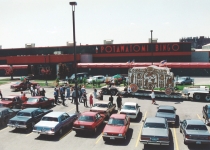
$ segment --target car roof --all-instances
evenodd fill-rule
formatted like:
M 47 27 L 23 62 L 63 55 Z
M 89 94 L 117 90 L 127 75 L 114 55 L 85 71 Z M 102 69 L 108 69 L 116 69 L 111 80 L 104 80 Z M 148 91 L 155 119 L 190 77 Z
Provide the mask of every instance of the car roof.
M 33 97 L 28 97 L 31 98 L 40 98 L 45 96 L 31 96 Z
M 110 102 L 108 101 L 99 101 L 95 102 L 95 104 L 108 104 Z
M 109 117 L 111 118 L 124 119 L 125 119 L 126 115 L 124 114 L 113 114 Z
M 51 112 L 47 114 L 46 113 L 45 117 L 58 117 L 65 113 L 66 112 Z
M 165 105 L 161 105 L 157 108 L 160 109 L 161 109 L 174 110 L 175 109 L 174 106 Z
M 84 112 L 80 115 L 92 116 L 95 116 L 98 112 Z
M 0 112 L 9 108 L 6 107 L 0 107 Z
M 122 105 L 136 105 L 138 103 L 132 102 L 126 102 Z
M 200 125 L 205 125 L 203 121 L 198 119 L 187 119 L 186 122 L 187 120 L 187 124 Z
M 27 108 L 20 111 L 23 112 L 29 112 L 30 113 L 40 108 Z
M 146 118 L 145 122 L 150 122 L 161 123 L 165 123 L 166 118 L 165 120 L 165 118 L 153 117 L 150 117 Z

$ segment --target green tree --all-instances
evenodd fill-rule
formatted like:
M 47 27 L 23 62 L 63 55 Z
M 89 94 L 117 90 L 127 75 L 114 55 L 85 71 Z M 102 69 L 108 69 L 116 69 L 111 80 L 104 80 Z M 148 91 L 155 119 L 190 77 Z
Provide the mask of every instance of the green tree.
M 60 78 L 61 79 L 65 79 L 66 76 L 69 76 L 69 73 L 70 71 L 67 65 L 63 63 L 60 63 L 59 65 L 59 69 L 58 74 Z

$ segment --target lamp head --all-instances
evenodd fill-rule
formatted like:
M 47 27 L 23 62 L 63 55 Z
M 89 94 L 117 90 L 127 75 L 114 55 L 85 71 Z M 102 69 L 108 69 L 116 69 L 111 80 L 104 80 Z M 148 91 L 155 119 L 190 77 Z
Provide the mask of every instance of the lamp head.
M 77 5 L 77 2 L 69 2 L 69 4 L 73 6 Z

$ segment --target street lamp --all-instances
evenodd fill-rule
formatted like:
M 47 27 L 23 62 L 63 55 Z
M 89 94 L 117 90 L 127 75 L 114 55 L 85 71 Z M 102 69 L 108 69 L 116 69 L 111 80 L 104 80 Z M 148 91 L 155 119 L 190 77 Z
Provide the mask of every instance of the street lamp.
M 76 112 L 79 113 L 78 106 L 78 96 L 77 81 L 77 67 L 76 52 L 76 48 L 75 33 L 75 7 L 77 4 L 77 2 L 69 2 L 69 3 L 72 7 L 72 12 L 73 26 L 73 34 L 74 48 L 74 61 L 75 75 L 75 85 L 76 99 L 75 98 L 76 102 Z
M 152 34 L 153 30 L 150 30 L 151 34 L 151 46 L 152 58 L 152 66 L 153 64 L 153 55 L 152 42 Z

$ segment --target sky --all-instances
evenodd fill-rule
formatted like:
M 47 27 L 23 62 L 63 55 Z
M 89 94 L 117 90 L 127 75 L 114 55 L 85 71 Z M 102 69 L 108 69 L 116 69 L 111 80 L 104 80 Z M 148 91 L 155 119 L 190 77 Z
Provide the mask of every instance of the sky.
M 148 39 L 152 36 L 150 30 L 153 30 L 153 38 L 158 38 L 158 42 L 177 42 L 183 37 L 210 36 L 210 21 L 209 17 L 210 13 L 210 0 L 76 0 L 77 4 L 75 8 L 75 27 L 76 41 L 77 45 L 96 44 L 103 44 L 103 40 L 114 40 L 113 44 L 128 43 L 148 43 Z M 4 50 L 4 48 L 24 48 L 26 43 L 35 43 L 35 47 L 62 46 L 66 46 L 66 41 L 73 42 L 72 6 L 69 5 L 70 0 L 0 0 L 0 44 Z

